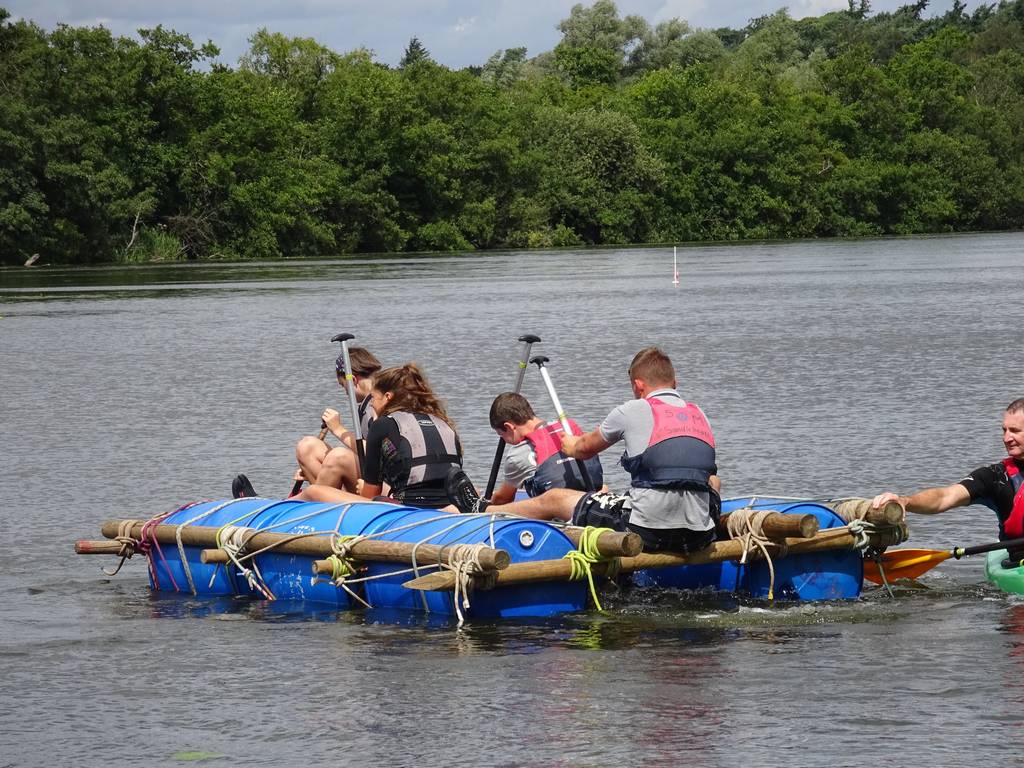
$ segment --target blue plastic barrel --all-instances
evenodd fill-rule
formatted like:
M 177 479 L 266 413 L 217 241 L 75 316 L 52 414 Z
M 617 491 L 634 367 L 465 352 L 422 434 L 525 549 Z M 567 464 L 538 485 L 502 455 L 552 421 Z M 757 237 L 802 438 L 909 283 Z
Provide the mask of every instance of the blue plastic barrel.
M 775 572 L 774 593 L 776 599 L 809 601 L 818 600 L 853 599 L 860 595 L 863 578 L 863 561 L 858 551 L 843 549 L 818 552 L 790 554 L 773 560 Z M 756 598 L 767 598 L 772 578 L 766 561 L 758 559 L 743 566 L 733 561 L 711 564 L 642 570 L 634 574 L 634 582 L 641 586 L 659 586 L 686 589 L 712 588 L 723 591 L 743 593 Z M 831 509 L 818 503 L 756 497 L 723 500 L 723 513 L 751 506 L 756 509 L 768 509 L 795 515 L 813 514 L 818 520 L 822 530 L 846 526 L 846 522 Z
M 240 499 L 204 502 L 185 508 L 160 522 L 171 525 L 190 524 L 217 527 L 230 524 L 279 533 L 338 533 L 344 535 L 378 534 L 375 539 L 436 544 L 487 544 L 509 552 L 512 563 L 560 558 L 574 547 L 561 530 L 541 521 L 519 519 L 490 521 L 486 516 L 458 515 L 381 503 L 333 504 L 284 500 Z M 463 615 L 489 617 L 543 617 L 586 608 L 587 590 L 584 582 L 555 582 L 472 592 L 470 608 Z M 253 559 L 262 581 L 277 599 L 300 600 L 346 608 L 360 605 L 343 589 L 312 573 L 313 557 L 278 553 L 272 550 Z M 186 562 L 197 595 L 257 595 L 234 564 L 201 564 L 199 548 L 185 548 L 185 564 L 176 546 L 161 545 L 162 557 L 155 554 L 156 589 L 190 592 L 185 566 Z M 401 586 L 418 574 L 393 563 L 368 563 L 367 570 L 357 575 L 373 577 L 350 587 L 374 608 L 429 611 L 447 615 L 456 613 L 452 592 L 419 592 Z M 419 573 L 426 574 L 436 571 L 425 562 Z

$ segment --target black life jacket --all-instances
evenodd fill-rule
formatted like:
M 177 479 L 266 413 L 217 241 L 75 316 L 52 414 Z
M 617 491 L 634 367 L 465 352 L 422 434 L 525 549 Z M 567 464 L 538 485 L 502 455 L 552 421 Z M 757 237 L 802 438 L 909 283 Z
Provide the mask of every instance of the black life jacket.
M 443 482 L 452 466 L 461 466 L 462 459 L 458 452 L 456 433 L 444 420 L 432 415 L 398 411 L 386 415 L 397 424 L 401 436 L 396 454 L 386 458 L 386 467 L 389 482 L 392 486 L 392 495 L 400 499 L 405 487 L 439 481 Z

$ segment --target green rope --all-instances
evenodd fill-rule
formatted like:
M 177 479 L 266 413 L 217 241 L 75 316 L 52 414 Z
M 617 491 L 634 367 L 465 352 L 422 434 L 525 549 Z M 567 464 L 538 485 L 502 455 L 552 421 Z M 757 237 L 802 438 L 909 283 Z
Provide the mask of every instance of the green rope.
M 569 552 L 563 557 L 571 562 L 570 581 L 581 580 L 585 577 L 588 581 L 591 597 L 597 610 L 604 612 L 597 595 L 592 569 L 593 564 L 601 562 L 609 563 L 606 572 L 607 578 L 614 578 L 619 569 L 619 558 L 607 558 L 602 556 L 598 549 L 597 541 L 602 533 L 614 530 L 609 528 L 599 528 L 587 526 L 582 531 L 577 549 Z
M 332 580 L 336 583 L 356 573 L 357 567 L 348 555 L 349 543 L 361 537 L 347 534 L 334 534 L 331 542 L 334 553 L 327 558 L 332 568 Z
M 325 559 L 331 566 L 331 580 L 336 581 L 352 576 L 356 571 L 354 566 L 350 559 L 340 557 L 332 554 Z

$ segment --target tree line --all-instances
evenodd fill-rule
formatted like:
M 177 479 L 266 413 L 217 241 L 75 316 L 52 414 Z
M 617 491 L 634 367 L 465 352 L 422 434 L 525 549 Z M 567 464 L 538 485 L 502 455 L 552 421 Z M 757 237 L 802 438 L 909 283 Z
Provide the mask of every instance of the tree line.
M 968 13 L 960 0 L 943 16 L 926 17 L 927 0 L 887 13 L 872 13 L 867 0 L 824 15 L 794 21 L 784 10 L 752 20 L 744 29 L 693 29 L 679 18 L 653 26 L 638 16 L 621 16 L 612 0 L 599 0 L 590 6 L 577 5 L 559 25 L 562 38 L 553 50 L 528 59 L 525 47 L 500 50 L 479 66 L 453 70 L 438 64 L 414 37 L 397 67 L 382 65 L 366 49 L 337 54 L 314 40 L 259 30 L 235 68 L 217 63 L 218 49 L 162 27 L 139 30 L 138 40 L 113 36 L 107 29 L 61 26 L 50 32 L 0 12 L 0 264 L 19 264 L 37 252 L 46 261 L 79 264 L 119 260 L 310 257 L 351 253 L 926 233 L 1020 228 L 1024 223 L 1024 0 L 1003 1 Z

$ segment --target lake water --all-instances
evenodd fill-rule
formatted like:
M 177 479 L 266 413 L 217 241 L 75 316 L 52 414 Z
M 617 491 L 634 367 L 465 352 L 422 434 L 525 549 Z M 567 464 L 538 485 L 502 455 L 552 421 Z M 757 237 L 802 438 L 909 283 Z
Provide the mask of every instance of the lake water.
M 150 594 L 140 557 L 111 579 L 100 573 L 114 558 L 75 557 L 73 540 L 94 537 L 107 518 L 150 516 L 196 499 L 225 497 L 234 474 L 244 470 L 263 495 L 284 494 L 291 485 L 294 440 L 317 429 L 323 406 L 345 407 L 333 377 L 334 333 L 351 332 L 388 364 L 419 360 L 459 426 L 471 476 L 484 485 L 496 441 L 486 422 L 490 399 L 513 384 L 521 333 L 536 333 L 565 408 L 587 429 L 630 395 L 625 369 L 637 349 L 658 343 L 676 362 L 682 393 L 704 407 L 716 431 L 724 495 L 847 496 L 946 484 L 1004 456 L 999 430 L 1002 408 L 1024 392 L 1020 361 L 1024 236 L 1016 234 L 679 248 L 680 285 L 672 286 L 672 248 L 397 257 L 308 262 L 0 270 L 0 595 L 0 766 L 213 765 L 508 766 L 836 766 L 1018 763 L 1024 701 L 1024 602 L 985 585 L 981 558 L 946 562 L 894 596 L 871 589 L 858 601 L 793 605 L 680 594 L 607 596 L 607 610 L 536 622 L 472 622 L 462 629 L 432 617 L 394 618 L 243 601 L 216 601 Z M 975 506 L 932 518 L 912 517 L 910 546 L 944 549 L 996 539 L 994 515 Z M 538 376 L 530 371 L 524 393 L 547 414 L 550 410 Z M 612 486 L 625 485 L 621 470 L 606 461 Z

